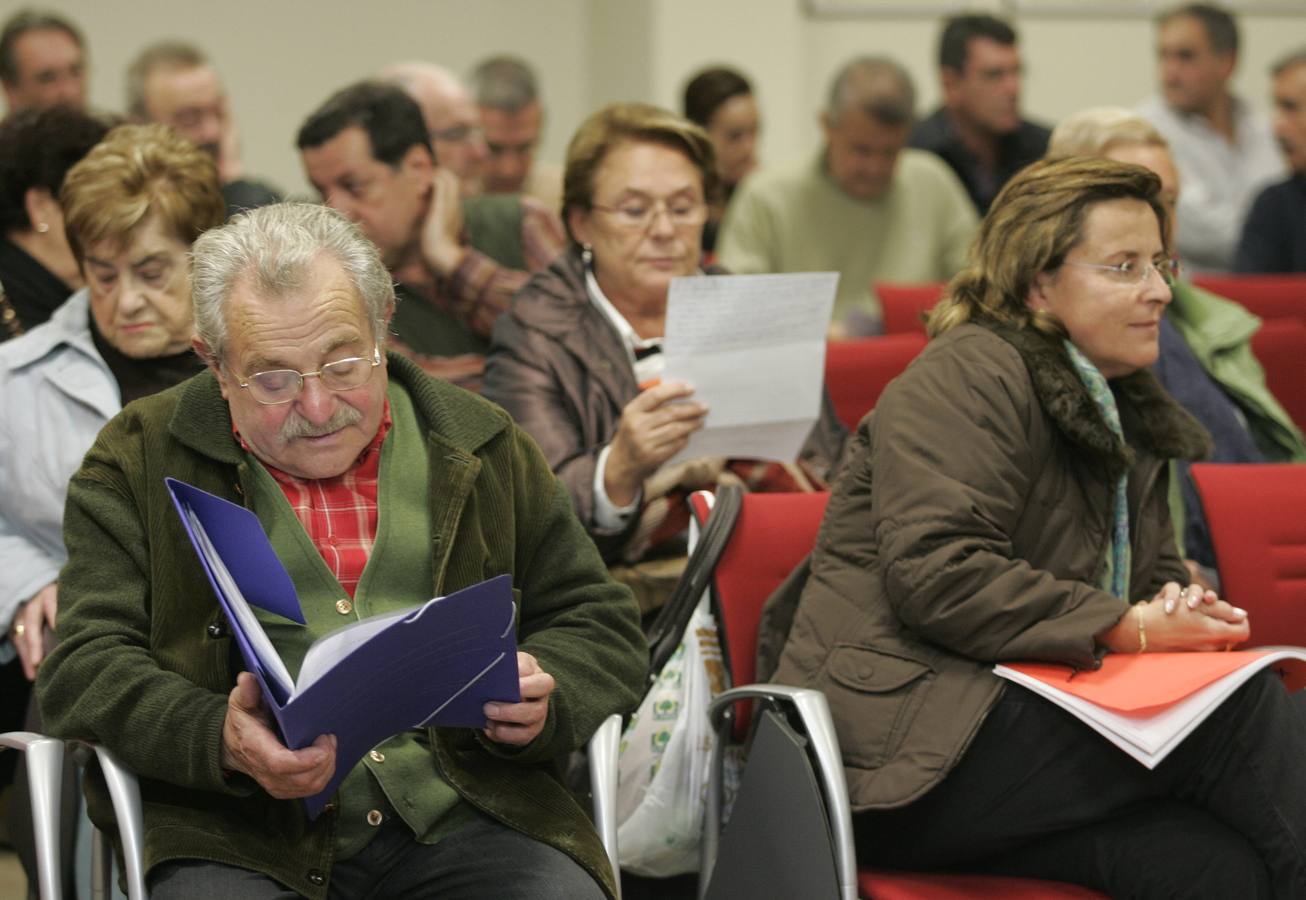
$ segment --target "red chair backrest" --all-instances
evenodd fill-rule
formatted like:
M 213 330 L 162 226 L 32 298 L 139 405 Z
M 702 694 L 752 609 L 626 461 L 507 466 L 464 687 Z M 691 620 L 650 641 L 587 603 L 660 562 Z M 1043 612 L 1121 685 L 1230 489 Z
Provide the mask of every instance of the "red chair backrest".
M 713 580 L 720 618 L 719 627 L 733 685 L 744 685 L 754 682 L 758 625 L 764 602 L 812 549 L 829 497 L 827 492 L 813 493 L 751 493 L 743 496 L 741 509 L 728 543 L 716 565 Z M 736 735 L 741 737 L 747 731 L 747 711 L 737 712 Z M 700 516 L 706 511 L 703 498 L 697 493 L 691 498 Z
M 926 346 L 928 338 L 923 333 L 887 335 L 880 337 L 828 342 L 827 347 L 825 373 L 826 386 L 838 418 L 848 429 L 853 430 L 868 411 L 874 407 L 885 388 Z
M 1287 644 L 1306 647 L 1306 513 L 1306 464 L 1235 465 L 1231 464 L 1194 464 L 1192 468 L 1212 536 L 1224 598 L 1250 612 L 1251 645 Z
M 875 283 L 874 289 L 881 303 L 884 333 L 888 335 L 910 333 L 925 334 L 923 315 L 934 306 L 941 297 L 946 286 L 944 282 L 924 283 Z
M 1251 341 L 1252 351 L 1265 369 L 1267 387 L 1283 406 L 1299 428 L 1306 429 L 1306 320 L 1284 319 L 1266 319 Z
M 1297 318 L 1306 322 L 1306 274 L 1299 275 L 1196 275 L 1191 279 L 1195 285 L 1223 297 L 1236 301 L 1262 319 Z

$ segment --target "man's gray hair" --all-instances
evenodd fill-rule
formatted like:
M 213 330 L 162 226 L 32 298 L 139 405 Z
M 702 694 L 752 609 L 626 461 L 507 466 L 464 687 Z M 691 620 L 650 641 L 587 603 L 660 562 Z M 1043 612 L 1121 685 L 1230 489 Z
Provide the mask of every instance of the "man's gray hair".
M 831 82 L 825 115 L 835 125 L 849 108 L 856 107 L 882 125 L 899 126 L 911 123 L 915 114 L 915 92 L 914 85 L 907 70 L 894 60 L 881 56 L 861 56 L 850 61 L 841 68 Z
M 209 60 L 200 48 L 193 44 L 182 41 L 164 40 L 146 47 L 129 65 L 126 77 L 127 108 L 129 115 L 141 121 L 148 121 L 148 111 L 146 99 L 146 81 L 157 68 L 170 71 L 183 71 L 210 65 Z
M 1274 63 L 1271 69 L 1271 75 L 1276 78 L 1289 69 L 1299 65 L 1306 64 L 1306 46 L 1302 46 L 1280 58 Z
M 470 83 L 477 105 L 510 113 L 517 113 L 538 99 L 538 89 L 536 76 L 528 64 L 518 57 L 506 56 L 496 56 L 483 61 L 472 71 Z
M 395 302 L 394 284 L 376 248 L 347 218 L 326 206 L 306 203 L 280 203 L 251 210 L 201 235 L 192 246 L 192 295 L 197 336 L 207 345 L 213 364 L 223 362 L 228 334 L 224 305 L 237 284 L 247 284 L 262 298 L 282 296 L 300 287 L 309 277 L 317 260 L 327 253 L 338 261 L 365 304 L 375 340 L 384 345 L 386 324 Z

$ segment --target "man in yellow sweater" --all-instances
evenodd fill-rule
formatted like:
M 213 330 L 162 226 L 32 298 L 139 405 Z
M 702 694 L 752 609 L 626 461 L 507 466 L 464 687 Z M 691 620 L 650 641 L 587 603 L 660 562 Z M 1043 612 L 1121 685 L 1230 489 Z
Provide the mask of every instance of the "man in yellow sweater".
M 841 275 L 831 332 L 837 336 L 880 332 L 880 304 L 873 291 L 874 281 L 920 282 L 949 279 L 963 264 L 978 218 L 959 179 L 946 164 L 928 152 L 905 148 L 914 124 L 915 91 L 908 73 L 897 63 L 883 57 L 860 57 L 847 63 L 835 76 L 820 120 L 826 143 L 815 159 L 750 177 L 742 184 L 725 215 L 719 247 L 719 261 L 731 271 L 742 273 L 837 270 Z

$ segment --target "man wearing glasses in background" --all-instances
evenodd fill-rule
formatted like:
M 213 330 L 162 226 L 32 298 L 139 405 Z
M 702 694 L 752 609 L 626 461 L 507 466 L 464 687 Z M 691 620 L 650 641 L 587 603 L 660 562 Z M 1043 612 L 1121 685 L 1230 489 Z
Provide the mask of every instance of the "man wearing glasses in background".
M 398 351 L 410 353 L 430 373 L 478 391 L 491 328 L 517 289 L 561 252 L 565 241 L 560 220 L 533 200 L 512 195 L 464 196 L 457 175 L 446 167 L 442 150 L 433 151 L 419 106 L 401 87 L 379 82 L 359 82 L 336 93 L 309 116 L 299 131 L 297 143 L 308 178 L 326 203 L 357 224 L 376 245 L 399 288 L 399 301 L 392 323 Z
M 65 534 L 70 560 L 61 577 L 60 645 L 41 668 L 38 686 L 48 728 L 57 735 L 99 740 L 141 778 L 149 888 L 155 900 L 192 897 L 389 896 L 599 898 L 616 894 L 610 866 L 591 824 L 546 764 L 583 743 L 607 715 L 632 709 L 641 691 L 647 655 L 631 593 L 613 582 L 536 445 L 500 409 L 432 378 L 384 348 L 394 298 L 390 276 L 373 246 L 339 214 L 314 204 L 282 204 L 260 208 L 204 235 L 194 245 L 195 348 L 210 369 L 173 389 L 132 405 L 105 427 L 69 487 Z M 231 634 L 168 498 L 163 476 L 173 476 L 253 510 L 294 583 L 308 627 L 270 629 L 275 648 L 293 666 L 315 639 L 367 616 L 395 612 L 499 574 L 511 574 L 518 607 L 520 703 L 487 703 L 483 729 L 413 729 L 383 742 L 353 769 L 320 818 L 309 822 L 298 799 L 320 792 L 338 764 L 331 734 L 295 750 L 280 743 L 253 675 L 235 669 Z M 91 789 L 91 817 L 108 828 L 106 795 Z

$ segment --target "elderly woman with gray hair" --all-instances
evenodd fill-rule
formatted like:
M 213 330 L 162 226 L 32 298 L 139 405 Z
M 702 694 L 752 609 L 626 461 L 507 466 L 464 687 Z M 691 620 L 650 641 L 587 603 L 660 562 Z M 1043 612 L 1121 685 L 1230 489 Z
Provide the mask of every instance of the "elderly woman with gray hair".
M 1228 463 L 1306 461 L 1306 442 L 1289 415 L 1266 387 L 1265 373 L 1252 352 L 1250 341 L 1262 322 L 1238 304 L 1197 287 L 1179 277 L 1170 284 L 1172 299 L 1160 324 L 1159 357 L 1152 369 L 1168 392 L 1203 424 L 1214 439 L 1210 461 Z M 1140 165 L 1154 172 L 1162 182 L 1160 198 L 1168 216 L 1172 244 L 1177 223 L 1175 212 L 1181 187 L 1177 170 L 1165 138 L 1147 121 L 1127 109 L 1100 106 L 1076 113 L 1063 120 L 1052 133 L 1047 156 L 1054 159 L 1075 156 L 1099 157 Z M 1191 572 L 1212 586 L 1218 585 L 1213 547 L 1202 504 L 1185 460 L 1177 462 L 1171 500 L 1182 549 Z

